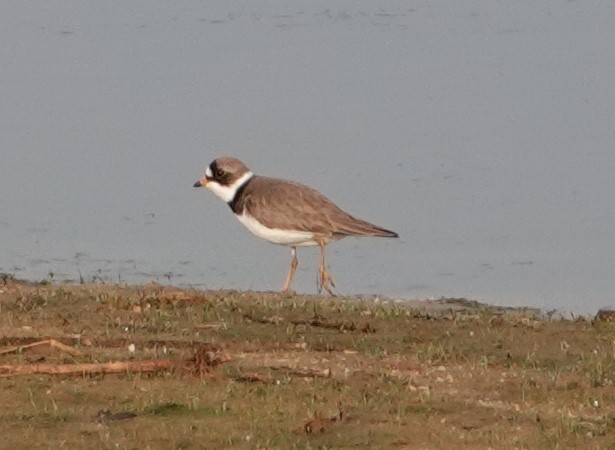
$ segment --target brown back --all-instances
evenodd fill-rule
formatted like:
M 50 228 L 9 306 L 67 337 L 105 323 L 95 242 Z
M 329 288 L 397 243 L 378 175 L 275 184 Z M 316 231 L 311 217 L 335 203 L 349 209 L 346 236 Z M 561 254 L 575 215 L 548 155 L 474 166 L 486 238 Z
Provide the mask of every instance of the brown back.
M 376 226 L 351 216 L 343 211 L 322 194 L 312 188 L 295 182 L 272 178 L 258 176 L 254 176 L 240 189 L 236 198 L 231 205 L 235 213 L 240 215 L 246 210 L 261 223 L 270 228 L 313 232 L 324 237 L 365 236 L 397 237 L 396 233 Z

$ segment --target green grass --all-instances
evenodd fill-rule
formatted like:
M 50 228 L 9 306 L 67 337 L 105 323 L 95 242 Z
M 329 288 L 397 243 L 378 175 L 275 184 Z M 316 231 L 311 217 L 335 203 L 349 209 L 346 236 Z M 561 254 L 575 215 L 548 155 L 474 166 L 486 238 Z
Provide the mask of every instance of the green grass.
M 203 343 L 212 351 L 228 355 L 230 360 L 199 376 L 181 369 L 154 374 L 49 376 L 35 375 L 0 378 L 0 430 L 5 448 L 198 449 L 202 448 L 289 449 L 375 448 L 615 448 L 615 398 L 614 323 L 547 319 L 530 312 L 497 309 L 470 302 L 449 302 L 434 308 L 412 309 L 400 303 L 365 299 L 300 296 L 289 298 L 269 293 L 225 291 L 205 292 L 155 286 L 32 285 L 6 280 L 0 298 L 0 349 L 51 337 L 80 350 L 83 355 L 74 357 L 52 348 L 29 349 L 0 356 L 0 364 L 28 364 L 34 356 L 52 365 L 164 358 L 188 360 Z M 125 420 L 97 420 L 100 410 L 137 415 Z M 126 349 L 133 342 L 137 349 L 133 354 Z

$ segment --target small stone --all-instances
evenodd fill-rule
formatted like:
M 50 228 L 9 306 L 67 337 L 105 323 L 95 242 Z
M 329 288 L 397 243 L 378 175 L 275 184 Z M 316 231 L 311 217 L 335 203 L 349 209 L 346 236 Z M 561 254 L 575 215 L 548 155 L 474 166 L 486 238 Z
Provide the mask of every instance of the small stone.
M 613 307 L 609 307 L 607 308 L 603 308 L 599 309 L 595 317 L 596 320 L 611 321 L 611 322 L 615 321 L 615 308 Z

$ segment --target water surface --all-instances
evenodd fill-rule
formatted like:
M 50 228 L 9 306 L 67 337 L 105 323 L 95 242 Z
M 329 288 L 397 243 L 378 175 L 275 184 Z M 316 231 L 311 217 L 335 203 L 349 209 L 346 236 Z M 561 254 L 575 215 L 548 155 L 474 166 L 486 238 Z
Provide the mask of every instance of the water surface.
M 498 304 L 535 306 L 590 313 L 615 301 L 613 175 L 614 171 L 615 63 L 611 48 L 614 37 L 615 5 L 611 2 L 390 1 L 333 1 L 118 2 L 56 2 L 10 1 L 0 4 L 0 270 L 26 278 L 141 282 L 153 280 L 215 288 L 280 289 L 290 261 L 289 250 L 255 239 L 233 218 L 228 207 L 210 193 L 191 188 L 211 159 L 224 153 L 240 157 L 257 173 L 294 179 L 316 187 L 352 214 L 399 232 L 400 240 L 348 239 L 329 247 L 329 263 L 341 294 L 379 294 L 410 298 L 462 296 Z M 315 292 L 317 249 L 300 249 L 300 267 L 294 286 L 300 292 Z

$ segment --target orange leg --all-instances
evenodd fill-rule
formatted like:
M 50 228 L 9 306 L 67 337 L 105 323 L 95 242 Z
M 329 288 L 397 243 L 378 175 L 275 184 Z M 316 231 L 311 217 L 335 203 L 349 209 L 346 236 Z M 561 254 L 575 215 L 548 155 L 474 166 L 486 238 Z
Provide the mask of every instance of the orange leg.
M 326 243 L 323 239 L 318 240 L 318 244 L 320 248 L 320 264 L 319 271 L 318 288 L 319 294 L 322 290 L 322 289 L 326 290 L 330 295 L 335 296 L 332 290 L 335 286 L 335 284 L 330 274 L 326 271 L 325 256 L 325 247 Z
M 284 293 L 290 293 L 290 286 L 295 274 L 296 270 L 298 266 L 298 260 L 297 256 L 296 247 L 291 247 L 291 252 L 292 258 L 289 272 L 286 278 L 282 291 Z

